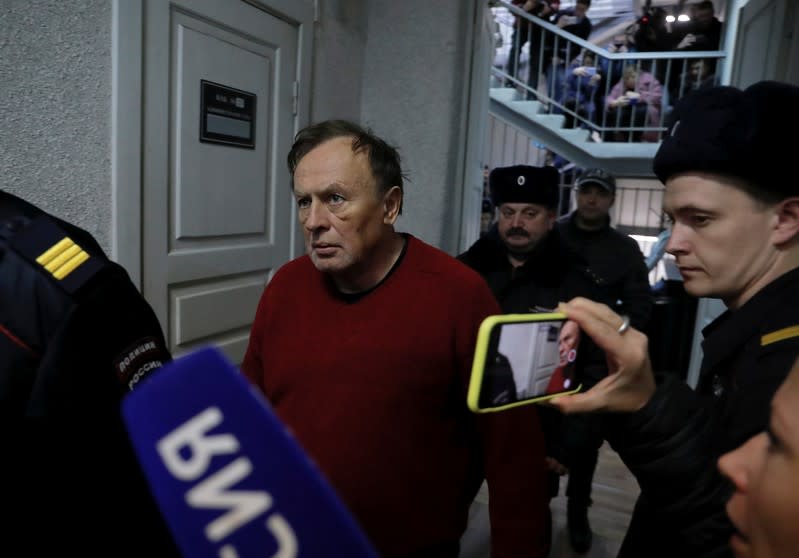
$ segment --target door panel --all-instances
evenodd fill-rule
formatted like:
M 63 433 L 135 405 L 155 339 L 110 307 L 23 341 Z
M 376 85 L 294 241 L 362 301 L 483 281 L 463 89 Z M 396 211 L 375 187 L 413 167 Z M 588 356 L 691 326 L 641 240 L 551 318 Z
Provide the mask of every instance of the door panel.
M 292 199 L 284 161 L 294 135 L 293 93 L 297 70 L 298 28 L 239 0 L 149 0 L 146 6 L 143 222 L 143 289 L 165 328 L 170 345 L 175 355 L 202 345 L 217 344 L 236 364 L 242 360 L 259 296 L 272 271 L 290 259 Z M 201 79 L 255 95 L 254 148 L 201 142 Z

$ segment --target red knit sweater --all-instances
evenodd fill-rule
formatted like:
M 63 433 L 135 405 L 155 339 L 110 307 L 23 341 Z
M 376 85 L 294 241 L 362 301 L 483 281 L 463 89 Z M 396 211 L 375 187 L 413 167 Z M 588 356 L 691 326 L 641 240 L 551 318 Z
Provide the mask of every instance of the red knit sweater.
M 353 304 L 344 302 L 306 255 L 283 266 L 267 286 L 259 304 L 242 370 L 262 389 L 282 419 L 313 458 L 384 557 L 402 556 L 446 541 L 457 541 L 466 527 L 468 509 L 484 476 L 489 480 L 493 557 L 546 557 L 549 543 L 548 502 L 545 480 L 543 440 L 536 411 L 532 407 L 477 417 L 466 409 L 466 389 L 478 326 L 485 316 L 501 312 L 483 279 L 460 262 L 410 236 L 406 253 L 396 270 L 377 288 Z

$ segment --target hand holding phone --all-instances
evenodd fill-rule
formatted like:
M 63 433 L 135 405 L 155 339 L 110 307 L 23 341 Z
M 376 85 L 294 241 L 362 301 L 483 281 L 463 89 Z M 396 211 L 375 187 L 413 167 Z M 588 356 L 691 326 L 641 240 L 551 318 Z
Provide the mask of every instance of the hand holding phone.
M 575 298 L 567 303 L 559 305 L 559 309 L 579 325 L 582 333 L 589 336 L 606 354 L 609 371 L 608 376 L 595 385 L 588 391 L 573 396 L 554 399 L 551 404 L 565 413 L 574 413 L 600 411 L 621 412 L 635 412 L 645 405 L 651 398 L 655 391 L 655 381 L 648 353 L 646 335 L 631 327 L 623 327 L 624 319 L 605 305 L 582 298 Z
M 576 323 L 567 319 L 564 314 L 549 313 L 545 314 L 516 314 L 489 316 L 482 322 L 478 335 L 467 399 L 468 406 L 474 412 L 481 413 L 499 411 L 527 404 L 545 401 L 566 394 L 579 392 L 580 384 L 575 375 L 575 366 L 581 334 Z

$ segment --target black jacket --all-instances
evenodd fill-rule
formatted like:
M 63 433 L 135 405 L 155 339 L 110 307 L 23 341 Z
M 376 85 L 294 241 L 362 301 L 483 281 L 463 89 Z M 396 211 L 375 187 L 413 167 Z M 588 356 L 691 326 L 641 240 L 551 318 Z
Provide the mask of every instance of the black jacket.
M 73 551 L 85 556 L 177 555 L 130 446 L 120 415 L 120 401 L 149 373 L 171 359 L 157 318 L 122 268 L 107 258 L 95 240 L 86 232 L 45 213 L 21 199 L 0 190 L 0 435 L 4 445 L 4 458 L 0 467 L 0 490 L 7 517 L 4 544 L 20 544 L 31 557 Z
M 732 486 L 717 472 L 717 460 L 722 454 L 735 448 L 767 427 L 772 397 L 799 354 L 799 334 L 793 328 L 799 327 L 799 268 L 773 281 L 736 311 L 724 313 L 704 330 L 704 356 L 699 384 L 696 392 L 673 376 L 661 379 L 653 399 L 636 414 L 616 416 L 607 438 L 639 481 L 641 493 L 620 557 L 732 557 L 728 542 L 733 530 L 724 510 Z
M 576 296 L 599 297 L 599 286 L 593 278 L 585 272 L 587 264 L 562 244 L 558 231 L 553 229 L 521 266 L 514 268 L 508 260 L 506 251 L 495 225 L 488 233 L 479 239 L 465 252 L 457 258 L 482 275 L 500 304 L 503 313 L 519 313 L 553 311 L 559 302 L 568 300 Z
M 632 326 L 643 331 L 650 317 L 653 301 L 645 260 L 642 253 L 635 240 L 611 227 L 609 221 L 600 229 L 593 231 L 582 230 L 577 226 L 574 213 L 559 219 L 557 226 L 565 244 L 588 266 L 585 272 L 592 276 L 598 287 L 598 295 L 592 299 L 606 304 L 620 314 L 630 315 Z

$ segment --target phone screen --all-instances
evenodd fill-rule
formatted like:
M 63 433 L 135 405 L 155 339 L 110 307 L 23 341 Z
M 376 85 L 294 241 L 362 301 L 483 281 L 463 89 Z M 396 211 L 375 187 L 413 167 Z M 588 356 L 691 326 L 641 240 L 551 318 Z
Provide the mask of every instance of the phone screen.
M 495 316 L 486 319 L 480 329 L 469 389 L 468 400 L 470 409 L 476 412 L 486 412 L 511 408 L 524 404 L 538 402 L 560 395 L 578 391 L 580 386 L 575 376 L 575 367 L 581 335 L 576 323 L 568 320 L 562 314 L 518 315 Z

